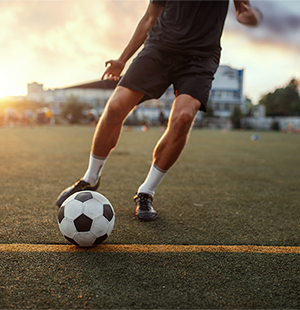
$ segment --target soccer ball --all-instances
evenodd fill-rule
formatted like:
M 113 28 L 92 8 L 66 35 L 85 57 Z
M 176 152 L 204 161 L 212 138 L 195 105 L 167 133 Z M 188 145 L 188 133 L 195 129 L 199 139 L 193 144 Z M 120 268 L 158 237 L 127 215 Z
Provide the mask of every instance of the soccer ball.
M 258 134 L 254 134 L 251 136 L 251 140 L 254 141 L 256 141 L 260 139 L 259 135 Z
M 114 226 L 115 218 L 114 209 L 108 199 L 99 193 L 94 191 L 83 191 L 81 192 L 75 193 L 65 200 L 59 210 L 58 217 L 58 222 L 59 228 L 64 237 L 70 242 L 75 245 L 83 247 L 88 247 L 97 245 L 103 242 L 110 234 Z

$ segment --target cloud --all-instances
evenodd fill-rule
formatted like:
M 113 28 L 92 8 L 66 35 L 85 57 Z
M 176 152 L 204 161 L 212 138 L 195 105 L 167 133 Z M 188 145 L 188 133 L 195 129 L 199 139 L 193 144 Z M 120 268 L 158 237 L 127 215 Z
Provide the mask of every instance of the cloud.
M 128 42 L 138 22 L 146 8 L 148 1 L 141 1 L 0 1 L 0 67 L 11 68 L 19 75 L 25 75 L 25 71 L 29 79 L 47 79 L 49 87 L 63 86 L 64 84 L 77 83 L 85 80 L 96 79 L 102 75 L 105 61 L 109 59 L 118 57 L 122 50 Z M 13 69 L 13 63 L 19 63 L 18 67 Z M 35 74 L 36 78 L 30 78 Z
M 247 37 L 254 42 L 278 45 L 284 45 L 287 47 L 295 49 L 300 51 L 300 1 L 291 1 L 287 0 L 283 1 L 261 1 L 250 1 L 251 5 L 260 9 L 263 15 L 262 21 L 259 27 L 251 28 L 240 25 L 236 23 L 233 5 L 231 5 L 228 14 L 228 19 L 226 24 L 225 31 L 237 33 Z
M 82 58 L 94 61 L 96 57 L 103 62 L 106 57 L 117 57 L 128 42 L 136 26 L 148 4 L 148 0 L 136 1 L 87 1 L 0 1 L 0 30 L 1 58 L 8 57 L 14 51 L 24 51 L 24 56 L 30 54 L 30 60 L 35 59 L 39 63 L 53 64 L 55 62 L 59 64 Z M 294 48 L 300 49 L 299 33 L 300 29 L 300 1 L 259 1 L 252 0 L 251 3 L 263 12 L 264 18 L 260 27 L 256 28 L 248 28 L 237 24 L 232 0 L 224 33 L 235 33 L 248 38 L 254 42 L 264 42 L 270 44 L 284 44 Z

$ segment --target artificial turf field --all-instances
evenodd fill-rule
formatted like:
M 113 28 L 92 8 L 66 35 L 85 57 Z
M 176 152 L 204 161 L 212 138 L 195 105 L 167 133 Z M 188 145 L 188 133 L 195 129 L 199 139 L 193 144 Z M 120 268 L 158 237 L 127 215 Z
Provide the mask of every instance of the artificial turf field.
M 252 131 L 230 131 L 223 135 L 221 131 L 193 130 L 187 146 L 178 162 L 170 171 L 156 191 L 154 206 L 160 214 L 155 222 L 141 223 L 134 219 L 133 195 L 149 170 L 153 147 L 162 133 L 157 129 L 142 132 L 135 130 L 123 132 L 117 148 L 113 151 L 104 168 L 99 191 L 111 201 L 116 213 L 116 222 L 112 233 L 105 243 L 91 250 L 85 250 L 69 245 L 59 231 L 56 218 L 58 211 L 55 200 L 60 191 L 81 177 L 86 170 L 93 133 L 88 127 L 38 127 L 34 128 L 0 128 L 0 173 L 1 177 L 0 212 L 0 309 L 198 309 L 296 309 L 300 307 L 300 135 L 274 132 L 258 132 L 260 140 L 251 142 Z

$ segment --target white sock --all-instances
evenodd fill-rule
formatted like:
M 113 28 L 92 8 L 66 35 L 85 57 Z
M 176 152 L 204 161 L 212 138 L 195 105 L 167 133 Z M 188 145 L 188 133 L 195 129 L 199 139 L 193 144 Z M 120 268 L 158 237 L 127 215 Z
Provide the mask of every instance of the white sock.
M 99 157 L 94 155 L 95 154 L 90 153 L 89 165 L 87 170 L 85 174 L 82 179 L 92 185 L 94 185 L 98 180 L 101 174 L 101 172 L 105 163 L 106 159 L 106 158 Z
M 163 170 L 156 166 L 157 165 L 152 164 L 152 165 L 146 179 L 143 184 L 139 187 L 137 192 L 140 193 L 146 193 L 152 195 L 150 196 L 154 196 L 155 192 L 155 190 L 164 177 L 168 171 L 169 170 Z

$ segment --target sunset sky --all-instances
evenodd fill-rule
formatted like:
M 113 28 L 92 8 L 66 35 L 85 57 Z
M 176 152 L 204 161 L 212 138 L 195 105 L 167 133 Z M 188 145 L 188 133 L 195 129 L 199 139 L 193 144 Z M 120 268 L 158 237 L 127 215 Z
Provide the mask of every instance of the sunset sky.
M 106 60 L 117 58 L 129 40 L 138 22 L 145 11 L 149 0 L 130 0 L 58 1 L 54 0 L 44 1 L 6 1 L 0 0 L 0 97 L 8 95 L 26 95 L 27 89 L 27 83 L 35 81 L 44 84 L 45 89 L 62 87 L 96 80 L 100 79 L 104 69 L 104 64 Z M 251 4 L 262 11 L 264 18 L 260 26 L 256 28 L 244 27 L 236 21 L 232 0 L 231 1 L 222 40 L 223 49 L 221 63 L 240 69 L 245 69 L 245 79 L 244 83 L 245 93 L 256 104 L 262 95 L 288 83 L 291 78 L 300 78 L 300 0 L 285 0 L 269 1 L 250 0 Z

